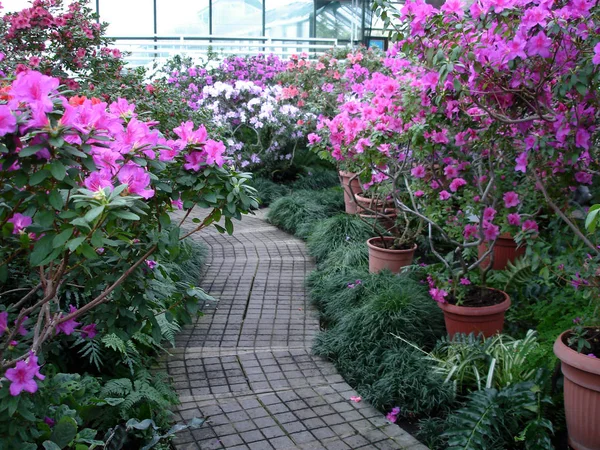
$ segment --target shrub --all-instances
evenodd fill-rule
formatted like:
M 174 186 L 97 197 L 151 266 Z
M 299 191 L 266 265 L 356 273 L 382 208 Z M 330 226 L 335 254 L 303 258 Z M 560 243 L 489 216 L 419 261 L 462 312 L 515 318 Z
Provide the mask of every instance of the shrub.
M 300 237 L 305 238 L 309 235 L 313 224 L 320 220 L 331 216 L 343 208 L 343 196 L 341 192 L 337 190 L 327 190 L 325 191 L 297 191 L 288 196 L 280 198 L 272 204 L 268 216 L 268 220 L 276 226 L 284 230 Z
M 435 410 L 444 408 L 453 398 L 452 386 L 443 384 L 443 378 L 432 371 L 433 366 L 423 353 L 393 335 L 398 335 L 424 348 L 432 348 L 437 338 L 445 334 L 445 330 L 441 312 L 428 297 L 426 290 L 420 283 L 406 276 L 398 276 L 386 273 L 368 275 L 357 285 L 355 277 L 358 273 L 346 277 L 345 285 L 341 274 L 332 275 L 330 279 L 313 276 L 310 281 L 312 296 L 323 295 L 319 301 L 326 316 L 331 319 L 332 326 L 316 338 L 314 349 L 316 353 L 332 359 L 345 379 L 377 407 L 382 408 L 399 405 L 405 414 L 427 414 Z
M 262 206 L 269 206 L 276 200 L 283 197 L 289 193 L 289 188 L 286 186 L 272 181 L 266 178 L 254 178 L 251 184 L 257 191 L 259 193 L 257 194 Z
M 352 242 L 359 242 L 363 243 L 369 238 L 373 236 L 373 231 L 371 227 L 356 216 L 345 214 L 339 214 L 317 224 L 308 239 L 308 246 L 310 254 L 319 262 L 322 262 L 331 252 Z

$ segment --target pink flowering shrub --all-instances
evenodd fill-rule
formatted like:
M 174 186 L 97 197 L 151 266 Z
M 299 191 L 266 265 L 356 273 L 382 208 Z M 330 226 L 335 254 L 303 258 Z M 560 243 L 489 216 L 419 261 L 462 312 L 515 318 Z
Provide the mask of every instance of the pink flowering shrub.
M 35 70 L 59 78 L 62 84 L 66 84 L 72 89 L 77 89 L 79 83 L 117 76 L 123 65 L 120 50 L 110 47 L 110 41 L 104 37 L 107 24 L 98 23 L 86 0 L 33 0 L 30 6 L 20 11 L 0 16 L 0 68 L 6 75 L 15 70 L 21 71 L 28 69 Z
M 0 101 L 0 288 L 3 293 L 0 304 L 0 377 L 4 378 L 0 395 L 7 388 L 12 396 L 36 392 L 46 373 L 40 367 L 46 348 L 64 336 L 91 340 L 99 331 L 119 322 L 121 336 L 132 335 L 156 322 L 155 315 L 145 297 L 150 282 L 156 277 L 166 277 L 159 264 L 179 257 L 182 239 L 222 219 L 225 227 L 217 226 L 224 232 L 233 232 L 233 220 L 257 205 L 253 189 L 246 185 L 249 175 L 232 170 L 224 143 L 211 139 L 205 127 L 186 122 L 173 130 L 174 139 L 167 139 L 135 113 L 135 106 L 122 98 L 108 105 L 97 98 L 73 97 L 68 99 L 61 93 L 60 80 L 35 71 L 20 71 L 14 79 L 5 80 Z M 207 217 L 190 226 L 184 224 L 194 206 L 210 208 Z M 175 207 L 188 212 L 180 223 L 172 223 L 169 214 Z M 77 286 L 84 293 L 71 302 L 64 296 L 70 286 Z M 132 304 L 135 311 L 126 312 Z

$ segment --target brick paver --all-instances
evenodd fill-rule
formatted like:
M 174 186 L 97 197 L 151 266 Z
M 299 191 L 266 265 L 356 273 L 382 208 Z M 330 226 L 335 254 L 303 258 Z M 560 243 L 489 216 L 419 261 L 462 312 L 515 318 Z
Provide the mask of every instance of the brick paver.
M 425 446 L 399 427 L 389 424 L 381 414 L 365 402 L 355 403 L 348 400 L 357 394 L 342 378 L 329 361 L 311 354 L 310 350 L 313 338 L 319 329 L 319 320 L 306 295 L 304 279 L 314 267 L 303 242 L 268 224 L 259 216 L 246 216 L 236 226 L 233 236 L 222 235 L 211 228 L 194 236 L 209 247 L 210 253 L 203 279 L 203 288 L 220 301 L 203 306 L 204 315 L 180 332 L 170 356 L 164 363 L 168 372 L 174 380 L 181 402 L 176 411 L 177 419 L 184 420 L 196 417 L 207 417 L 207 423 L 199 430 L 179 432 L 175 444 L 178 450 L 215 449 L 247 450 L 288 449 L 325 450 L 344 449 L 395 449 L 428 450 Z

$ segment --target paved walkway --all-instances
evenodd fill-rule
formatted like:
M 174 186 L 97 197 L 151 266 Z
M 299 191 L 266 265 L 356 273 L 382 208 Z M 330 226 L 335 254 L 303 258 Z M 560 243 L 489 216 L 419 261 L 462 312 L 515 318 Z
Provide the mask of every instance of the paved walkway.
M 396 425 L 388 423 L 381 414 L 365 402 L 353 403 L 349 397 L 357 395 L 344 381 L 330 362 L 311 354 L 310 349 L 313 338 L 319 329 L 318 316 L 310 305 L 304 287 L 305 276 L 314 268 L 303 242 L 273 227 L 258 217 L 249 216 L 237 223 L 233 236 L 220 235 L 213 228 L 195 236 L 211 248 L 202 286 L 220 301 L 215 305 L 207 305 L 204 309 L 205 315 L 178 335 L 177 344 L 166 364 L 181 400 L 176 415 L 184 420 L 194 417 L 208 417 L 207 424 L 198 430 L 181 432 L 175 442 L 178 450 L 215 449 L 247 450 L 324 449 L 395 449 L 428 450 L 423 445 Z

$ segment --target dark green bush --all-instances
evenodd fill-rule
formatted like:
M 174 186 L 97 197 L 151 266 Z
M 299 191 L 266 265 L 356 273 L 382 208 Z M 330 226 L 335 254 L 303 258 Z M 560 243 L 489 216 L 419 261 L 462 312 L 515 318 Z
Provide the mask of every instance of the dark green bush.
M 301 191 L 293 192 L 291 195 L 280 198 L 272 204 L 267 218 L 274 225 L 284 230 L 300 237 L 305 238 L 310 234 L 313 224 L 318 221 L 331 216 L 343 209 L 343 194 L 341 189 L 332 189 L 323 191 Z
M 265 178 L 254 178 L 251 183 L 252 186 L 258 190 L 258 197 L 261 203 L 261 206 L 268 206 L 278 199 L 290 193 L 290 188 L 286 185 L 277 183 Z
M 425 414 L 447 407 L 453 399 L 453 386 L 443 383 L 443 378 L 432 371 L 432 364 L 421 351 L 395 336 L 399 336 L 424 349 L 431 349 L 438 338 L 446 333 L 441 312 L 429 297 L 424 286 L 407 276 L 399 276 L 389 273 L 367 274 L 356 287 L 356 278 L 361 272 L 331 274 L 321 278 L 315 273 L 309 281 L 312 297 L 321 305 L 324 316 L 331 322 L 331 327 L 316 338 L 314 349 L 316 353 L 332 359 L 345 379 L 378 408 L 386 409 L 393 406 L 401 406 L 404 415 Z M 347 283 L 355 283 L 355 288 L 349 288 Z
M 308 239 L 308 248 L 311 255 L 315 258 L 317 262 L 322 262 L 331 252 L 352 242 L 365 243 L 367 239 L 373 236 L 373 231 L 371 227 L 354 215 L 343 214 L 339 214 L 335 216 L 320 222 L 315 226 L 312 233 Z
M 306 173 L 300 175 L 298 179 L 291 184 L 292 190 L 317 190 L 330 188 L 340 185 L 339 177 L 337 171 L 320 168 L 307 168 Z

